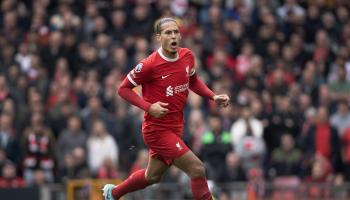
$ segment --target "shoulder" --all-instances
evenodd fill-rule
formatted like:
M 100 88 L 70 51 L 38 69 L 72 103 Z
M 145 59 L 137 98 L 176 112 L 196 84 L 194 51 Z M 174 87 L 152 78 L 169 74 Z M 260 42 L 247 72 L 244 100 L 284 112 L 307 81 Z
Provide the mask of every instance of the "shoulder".
M 186 60 L 186 62 L 190 65 L 192 71 L 194 68 L 195 66 L 195 58 L 193 53 L 190 49 L 186 48 L 179 48 L 179 57 L 182 59 Z M 194 73 L 196 72 L 194 70 L 193 73 L 192 72 L 191 70 L 191 74 L 195 74 Z
M 149 71 L 151 70 L 152 66 L 154 66 L 157 62 L 156 57 L 156 53 L 154 52 L 147 57 L 138 62 L 134 68 L 133 73 L 138 73 L 142 71 L 144 72 Z
M 179 48 L 179 55 L 182 56 L 190 56 L 194 57 L 193 53 L 190 49 L 186 48 Z
M 138 66 L 142 68 L 142 67 L 146 67 L 151 66 L 155 63 L 157 62 L 157 52 L 155 51 L 152 53 L 147 57 L 138 62 L 138 64 L 134 67 L 136 68 Z

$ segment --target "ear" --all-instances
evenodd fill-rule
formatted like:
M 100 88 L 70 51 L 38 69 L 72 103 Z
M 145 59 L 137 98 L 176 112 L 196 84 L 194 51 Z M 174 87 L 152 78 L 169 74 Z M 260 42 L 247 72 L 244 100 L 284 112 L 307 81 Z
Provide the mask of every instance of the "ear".
M 156 34 L 155 37 L 158 42 L 162 41 L 161 40 L 161 34 Z

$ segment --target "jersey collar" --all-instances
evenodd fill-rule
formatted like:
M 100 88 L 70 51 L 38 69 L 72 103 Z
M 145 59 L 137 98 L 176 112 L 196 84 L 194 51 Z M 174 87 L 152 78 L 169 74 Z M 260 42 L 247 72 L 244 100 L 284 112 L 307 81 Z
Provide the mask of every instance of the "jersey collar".
M 179 55 L 178 52 L 175 58 L 169 58 L 164 55 L 162 51 L 162 47 L 161 46 L 158 50 L 159 55 L 165 60 L 169 62 L 174 62 L 178 60 L 179 59 Z

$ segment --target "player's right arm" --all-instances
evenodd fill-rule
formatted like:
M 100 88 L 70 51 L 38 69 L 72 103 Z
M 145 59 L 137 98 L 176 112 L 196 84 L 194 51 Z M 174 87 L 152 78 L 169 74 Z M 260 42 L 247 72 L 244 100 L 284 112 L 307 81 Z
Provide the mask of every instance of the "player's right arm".
M 163 116 L 168 112 L 168 108 L 164 108 L 169 104 L 162 102 L 157 102 L 152 104 L 146 101 L 141 97 L 134 92 L 133 89 L 135 86 L 131 84 L 129 80 L 125 78 L 120 86 L 118 90 L 118 94 L 124 99 L 133 105 L 134 105 L 149 113 L 151 115 L 157 118 L 159 118 Z
M 133 88 L 141 84 L 146 84 L 149 80 L 151 76 L 150 77 L 151 70 L 150 66 L 147 65 L 147 63 L 139 63 L 133 70 L 129 72 L 127 76 L 122 82 L 119 88 L 118 89 L 118 94 L 124 99 L 133 105 L 134 105 L 149 113 L 152 116 L 158 118 L 164 116 L 168 111 L 168 109 L 164 107 L 168 105 L 166 104 L 168 103 L 158 102 L 151 104 L 152 103 L 146 101 L 140 96 L 136 94 L 133 90 Z

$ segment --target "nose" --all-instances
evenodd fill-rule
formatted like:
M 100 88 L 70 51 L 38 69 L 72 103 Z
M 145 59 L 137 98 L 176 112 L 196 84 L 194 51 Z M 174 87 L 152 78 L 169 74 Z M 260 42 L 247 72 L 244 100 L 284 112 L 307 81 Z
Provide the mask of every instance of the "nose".
M 177 37 L 176 36 L 176 33 L 174 31 L 171 36 L 173 38 Z

